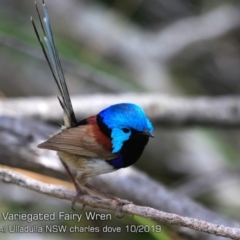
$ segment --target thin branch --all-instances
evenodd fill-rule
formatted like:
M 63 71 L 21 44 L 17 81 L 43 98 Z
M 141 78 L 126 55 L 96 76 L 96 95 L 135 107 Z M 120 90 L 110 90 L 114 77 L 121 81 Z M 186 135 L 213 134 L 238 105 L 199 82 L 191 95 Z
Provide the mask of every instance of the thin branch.
M 131 204 L 123 205 L 122 212 L 140 216 L 152 219 L 161 222 L 186 227 L 195 230 L 200 231 L 218 236 L 234 239 L 240 239 L 240 229 L 228 227 L 221 225 L 213 224 L 205 221 L 192 218 L 185 217 L 175 214 L 165 212 L 157 210 L 153 208 L 134 205 L 135 204 L 129 203 Z M 43 183 L 21 175 L 9 170 L 4 170 L 0 169 L 0 178 L 3 182 L 8 183 L 12 183 L 20 186 L 43 194 L 61 199 L 72 200 L 76 193 L 60 186 L 57 186 Z M 78 202 L 91 207 L 112 210 L 117 210 L 117 202 L 114 200 L 110 200 L 104 199 L 104 200 L 93 198 L 89 196 L 82 196 L 78 201 Z
M 104 108 L 112 104 L 122 102 L 133 102 L 138 104 L 145 108 L 147 114 L 153 121 L 155 125 L 164 126 L 183 126 L 198 125 L 216 127 L 240 127 L 240 97 L 233 96 L 219 97 L 202 97 L 188 98 L 178 97 L 174 98 L 157 94 L 144 94 L 140 95 L 134 94 L 123 94 L 121 95 L 95 95 L 79 97 L 73 97 L 73 106 L 77 116 L 80 119 L 97 113 Z M 48 98 L 31 98 L 5 99 L 0 101 L 0 115 L 6 115 L 18 117 L 33 117 L 43 120 L 59 122 L 62 120 L 62 111 L 56 97 L 50 97 Z

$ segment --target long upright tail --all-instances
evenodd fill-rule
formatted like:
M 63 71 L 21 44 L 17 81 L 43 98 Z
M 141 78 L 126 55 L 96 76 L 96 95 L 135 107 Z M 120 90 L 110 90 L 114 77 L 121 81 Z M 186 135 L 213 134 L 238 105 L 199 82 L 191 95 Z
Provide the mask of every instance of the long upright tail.
M 60 104 L 63 109 L 64 113 L 64 123 L 66 127 L 73 127 L 77 125 L 77 121 L 73 109 L 68 89 L 66 83 L 62 67 L 54 41 L 52 32 L 51 27 L 50 20 L 46 5 L 44 0 L 42 0 L 43 11 L 44 15 L 42 22 L 40 14 L 36 1 L 35 4 L 38 16 L 40 22 L 44 37 L 43 36 L 44 41 L 42 41 L 36 26 L 33 20 L 32 15 L 30 18 L 35 32 L 45 57 L 47 61 L 53 76 L 56 83 L 60 92 L 61 96 L 58 97 Z

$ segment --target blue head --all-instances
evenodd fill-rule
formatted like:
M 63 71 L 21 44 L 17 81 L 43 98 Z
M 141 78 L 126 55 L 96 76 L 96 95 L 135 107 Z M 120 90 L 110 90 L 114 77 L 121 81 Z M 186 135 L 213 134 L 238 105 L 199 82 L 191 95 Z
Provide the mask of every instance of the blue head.
M 130 138 L 133 131 L 153 137 L 153 126 L 149 120 L 146 116 L 144 110 L 140 106 L 130 103 L 121 103 L 119 104 L 113 105 L 105 109 L 98 114 L 101 118 L 103 123 L 107 126 L 107 128 L 111 130 L 112 148 L 113 148 L 112 153 L 116 153 L 120 151 L 125 141 L 126 141 Z

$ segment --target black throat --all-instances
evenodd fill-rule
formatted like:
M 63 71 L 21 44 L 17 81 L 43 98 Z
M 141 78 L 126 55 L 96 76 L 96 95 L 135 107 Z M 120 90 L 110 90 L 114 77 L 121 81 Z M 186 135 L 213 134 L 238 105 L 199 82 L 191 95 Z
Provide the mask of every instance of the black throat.
M 122 148 L 121 147 L 120 153 L 121 153 L 123 157 L 124 165 L 123 167 L 127 167 L 135 163 L 140 157 L 145 147 L 148 142 L 149 138 L 148 136 L 138 132 L 132 130 L 132 133 L 129 139 L 130 140 L 125 141 Z

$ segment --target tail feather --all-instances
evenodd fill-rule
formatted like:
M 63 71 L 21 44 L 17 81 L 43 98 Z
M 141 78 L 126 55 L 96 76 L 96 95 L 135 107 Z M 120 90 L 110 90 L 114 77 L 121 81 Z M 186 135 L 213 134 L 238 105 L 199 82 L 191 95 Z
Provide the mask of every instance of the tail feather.
M 42 40 L 35 24 L 31 16 L 31 21 L 38 40 L 40 44 L 45 57 L 47 61 L 55 81 L 59 90 L 61 96 L 58 97 L 60 104 L 63 109 L 64 113 L 64 123 L 66 127 L 73 127 L 77 125 L 77 121 L 73 109 L 72 104 L 69 93 L 66 83 L 63 71 L 61 64 L 55 44 L 51 28 L 50 20 L 46 5 L 44 0 L 42 0 L 43 11 L 44 15 L 42 22 L 41 17 L 36 1 L 35 4 L 38 16 L 44 36 L 44 43 Z

